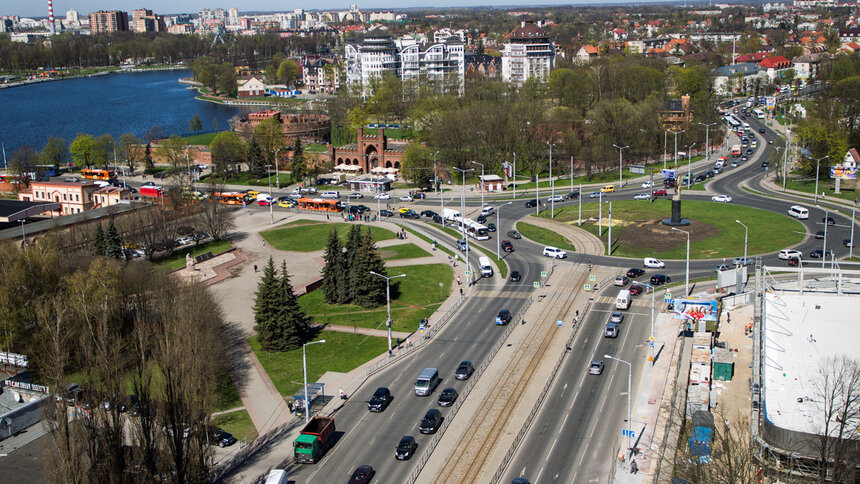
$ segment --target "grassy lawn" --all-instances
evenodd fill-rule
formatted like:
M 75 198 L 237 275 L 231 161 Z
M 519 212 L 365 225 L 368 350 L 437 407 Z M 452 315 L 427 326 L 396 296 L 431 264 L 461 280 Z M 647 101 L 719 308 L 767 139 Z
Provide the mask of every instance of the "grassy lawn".
M 331 229 L 336 229 L 341 239 L 345 241 L 347 235 L 353 224 L 345 223 L 338 223 L 326 224 L 304 224 L 300 226 L 272 229 L 261 233 L 265 240 L 278 250 L 284 250 L 302 252 L 310 252 L 324 249 Z M 393 239 L 396 235 L 388 230 L 375 226 L 362 226 L 362 233 L 369 227 L 374 241 Z
M 321 153 L 326 152 L 328 148 L 326 144 L 313 143 L 309 143 L 302 146 L 305 152 L 314 153 Z
M 390 260 L 414 258 L 426 257 L 430 257 L 430 254 L 421 248 L 413 244 L 409 243 L 380 248 L 379 251 L 384 260 Z
M 283 224 L 283 226 L 311 225 L 323 224 L 327 222 L 319 220 L 303 219 L 297 219 Z
M 430 264 L 392 268 L 387 271 L 389 276 L 407 274 L 404 278 L 393 279 L 391 286 L 392 295 L 391 310 L 394 330 L 411 332 L 416 330 L 420 319 L 428 318 L 448 296 L 453 278 L 453 269 L 446 264 Z M 317 324 L 330 324 L 383 329 L 387 317 L 385 304 L 375 308 L 365 308 L 355 305 L 332 305 L 325 302 L 323 292 L 318 290 L 299 297 L 299 302 L 312 317 Z
M 182 140 L 191 145 L 206 145 L 208 146 L 219 133 L 204 133 L 206 134 L 202 134 L 186 137 Z
M 802 224 L 786 215 L 736 205 L 702 201 L 685 200 L 682 205 L 682 216 L 692 221 L 691 225 L 681 229 L 691 233 L 690 258 L 695 259 L 709 259 L 742 256 L 744 244 L 744 229 L 736 223 L 736 219 L 749 226 L 748 255 L 752 255 L 776 251 L 799 242 L 806 232 Z M 686 236 L 658 222 L 671 216 L 670 199 L 660 199 L 651 204 L 644 200 L 637 200 L 613 202 L 613 255 L 638 258 L 648 256 L 670 259 L 684 259 L 686 255 Z M 582 224 L 582 228 L 598 234 L 597 213 L 597 203 L 589 203 L 583 206 L 583 217 L 593 219 Z M 556 221 L 571 222 L 577 220 L 577 207 L 564 207 L 556 212 Z M 603 210 L 604 222 L 602 239 L 607 242 L 607 208 Z M 540 216 L 549 217 L 546 212 Z
M 191 246 L 177 250 L 167 257 L 154 261 L 154 265 L 158 268 L 165 271 L 171 271 L 179 269 L 185 266 L 186 262 L 185 255 L 190 254 L 192 258 L 207 252 L 211 251 L 213 255 L 217 255 L 226 251 L 232 248 L 232 244 L 227 241 L 223 240 L 221 241 L 212 241 L 201 244 L 197 246 Z
M 857 191 L 851 190 L 847 190 L 843 187 L 848 184 L 853 184 L 853 181 L 847 181 L 843 180 L 842 187 L 839 194 L 834 193 L 834 182 L 829 179 L 819 179 L 819 197 L 822 192 L 828 197 L 839 198 L 851 201 L 858 197 Z M 786 184 L 786 188 L 790 190 L 794 190 L 815 195 L 815 183 L 814 179 L 810 181 L 802 181 L 795 178 L 789 177 Z M 781 181 L 776 184 L 781 186 Z
M 212 420 L 212 425 L 219 427 L 230 433 L 239 441 L 245 440 L 247 442 L 254 440 L 258 435 L 255 427 L 246 409 L 218 416 Z
M 516 228 L 524 237 L 532 240 L 537 243 L 544 245 L 557 247 L 567 251 L 575 252 L 575 248 L 566 238 L 559 234 L 548 229 L 524 222 L 518 222 Z
M 341 372 L 346 373 L 387 351 L 387 342 L 386 338 L 341 332 L 321 331 L 316 340 L 325 340 L 327 343 L 312 345 L 306 349 L 308 374 L 308 382 L 315 382 L 327 371 Z M 285 352 L 266 352 L 262 350 L 256 336 L 248 340 L 250 346 L 281 395 L 291 396 L 302 389 L 303 377 L 302 348 Z M 327 389 L 328 394 L 336 393 L 337 389 Z
M 411 140 L 416 138 L 416 133 L 413 129 L 409 128 L 385 128 L 384 133 L 386 137 L 396 139 L 407 139 Z
M 409 233 L 423 240 L 432 245 L 433 244 L 433 240 L 407 227 L 406 230 Z M 453 256 L 454 252 L 440 245 L 437 245 L 437 249 L 442 251 L 448 255 Z

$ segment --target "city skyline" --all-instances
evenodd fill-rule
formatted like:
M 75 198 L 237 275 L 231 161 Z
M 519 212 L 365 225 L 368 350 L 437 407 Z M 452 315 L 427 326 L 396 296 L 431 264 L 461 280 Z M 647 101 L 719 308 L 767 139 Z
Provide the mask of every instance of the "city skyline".
M 306 7 L 306 3 L 297 1 L 293 2 L 284 2 L 280 0 L 255 0 L 251 2 L 232 2 L 219 0 L 54 0 L 53 5 L 55 18 L 63 18 L 68 10 L 75 10 L 81 14 L 103 10 L 121 10 L 129 12 L 138 8 L 146 8 L 160 15 L 167 15 L 183 13 L 195 13 L 206 8 L 212 9 L 238 7 L 240 11 L 281 12 Z M 644 2 L 628 1 L 571 0 L 521 0 L 498 3 L 485 0 L 408 0 L 404 2 L 393 2 L 389 0 L 376 0 L 365 2 L 353 0 L 324 0 L 314 3 L 314 10 L 347 10 L 351 4 L 356 4 L 363 10 L 376 10 L 414 8 L 443 8 L 460 7 L 469 8 L 482 7 L 493 8 L 504 7 L 508 8 L 550 6 L 562 6 L 576 4 L 635 4 Z M 33 2 L 18 2 L 0 7 L 0 16 L 11 15 L 40 18 L 47 17 L 47 0 L 37 0 Z M 677 0 L 669 0 L 661 3 L 678 3 Z

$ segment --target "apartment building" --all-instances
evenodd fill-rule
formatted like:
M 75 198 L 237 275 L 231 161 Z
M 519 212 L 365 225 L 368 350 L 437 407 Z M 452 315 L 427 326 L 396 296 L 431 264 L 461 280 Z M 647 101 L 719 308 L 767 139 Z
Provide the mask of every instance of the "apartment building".
M 122 11 L 99 11 L 94 13 L 89 13 L 90 25 L 90 30 L 93 35 L 100 33 L 111 33 L 119 31 L 128 31 L 129 27 L 128 16 L 126 12 Z
M 511 33 L 508 43 L 504 44 L 502 51 L 502 79 L 508 82 L 520 84 L 528 79 L 533 78 L 548 81 L 550 72 L 554 66 L 555 50 L 547 32 L 530 20 L 521 22 L 521 26 Z

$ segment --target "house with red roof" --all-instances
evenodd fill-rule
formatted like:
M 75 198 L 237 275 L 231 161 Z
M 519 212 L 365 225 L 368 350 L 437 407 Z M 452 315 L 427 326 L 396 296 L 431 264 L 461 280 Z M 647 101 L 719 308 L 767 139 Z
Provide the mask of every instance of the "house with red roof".
M 592 60 L 598 58 L 600 54 L 598 46 L 586 44 L 581 47 L 577 52 L 574 58 L 574 62 L 581 65 L 589 63 Z
M 765 59 L 769 54 L 768 52 L 757 52 L 755 53 L 745 54 L 739 55 L 735 57 L 734 62 L 737 63 L 755 62 L 757 63 Z
M 782 56 L 772 56 L 761 60 L 758 64 L 760 68 L 764 71 L 768 79 L 773 82 L 786 76 L 788 70 L 792 68 L 791 61 Z

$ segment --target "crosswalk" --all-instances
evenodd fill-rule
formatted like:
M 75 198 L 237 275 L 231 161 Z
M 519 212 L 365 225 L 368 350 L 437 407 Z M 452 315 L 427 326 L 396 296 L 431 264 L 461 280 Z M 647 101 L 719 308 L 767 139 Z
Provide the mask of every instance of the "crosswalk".
M 533 293 L 529 291 L 509 290 L 479 290 L 470 295 L 470 297 L 489 298 L 517 299 L 530 297 Z
M 607 296 L 603 296 L 595 298 L 595 303 L 615 304 L 615 297 Z M 636 299 L 632 301 L 631 306 L 650 307 L 650 298 L 648 301 L 640 299 Z

